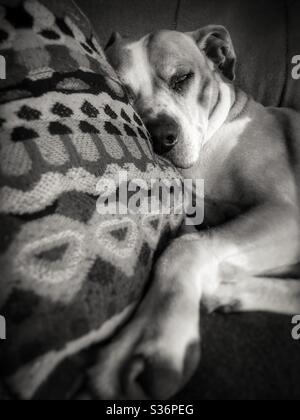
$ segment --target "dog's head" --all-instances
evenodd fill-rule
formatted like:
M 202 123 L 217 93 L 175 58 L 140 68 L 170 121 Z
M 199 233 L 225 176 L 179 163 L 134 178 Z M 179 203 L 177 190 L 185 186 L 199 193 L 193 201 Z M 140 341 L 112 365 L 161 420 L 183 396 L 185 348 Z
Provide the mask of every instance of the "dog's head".
M 118 34 L 113 35 L 106 49 L 107 56 L 126 88 L 134 106 L 141 116 L 152 137 L 155 151 L 160 154 L 165 154 L 178 168 L 190 168 L 198 161 L 201 148 L 208 139 L 209 135 L 209 125 L 220 99 L 220 82 L 228 83 L 234 80 L 236 59 L 230 35 L 224 27 L 218 26 L 209 26 L 194 32 L 184 33 L 173 31 L 160 31 L 146 36 L 138 41 L 132 42 L 123 38 Z

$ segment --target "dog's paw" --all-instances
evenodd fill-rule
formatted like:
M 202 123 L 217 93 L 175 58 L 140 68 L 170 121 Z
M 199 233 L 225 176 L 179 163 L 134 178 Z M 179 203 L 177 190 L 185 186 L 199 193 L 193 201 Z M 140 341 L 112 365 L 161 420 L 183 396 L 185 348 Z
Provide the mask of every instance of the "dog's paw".
M 166 400 L 176 395 L 177 392 L 188 383 L 195 371 L 200 361 L 200 343 L 196 342 L 192 343 L 186 348 L 183 359 L 179 365 L 171 352 L 162 351 L 150 345 L 152 344 L 144 341 L 140 349 L 137 348 L 137 353 L 132 356 L 123 374 L 123 387 L 127 390 L 127 394 L 130 399 L 136 399 L 141 395 L 146 396 L 147 399 L 158 400 Z M 149 346 L 147 350 L 142 350 Z
M 199 315 L 199 309 L 198 304 L 192 312 L 186 302 L 180 302 L 181 295 L 175 307 L 159 300 L 146 300 L 131 322 L 120 333 L 113 341 L 100 351 L 97 363 L 90 371 L 90 383 L 93 394 L 102 399 L 143 400 L 151 399 L 164 400 L 172 397 L 185 386 L 197 368 L 200 358 Z M 189 310 L 185 311 L 186 306 Z
M 240 300 L 236 299 L 235 299 L 228 302 L 224 302 L 220 301 L 219 304 L 219 305 L 216 310 L 216 312 L 220 313 L 225 314 L 237 313 L 242 311 L 242 303 Z
M 203 305 L 202 305 L 206 313 L 210 314 L 214 313 L 218 313 L 227 314 L 240 312 L 242 309 L 242 304 L 240 300 L 236 299 L 230 299 L 218 298 L 216 295 L 215 297 L 206 299 L 203 301 Z
M 224 282 L 217 288 L 213 294 L 205 295 L 203 298 L 202 304 L 204 309 L 207 313 L 220 313 L 227 314 L 241 312 L 243 309 L 243 297 L 240 293 L 236 282 Z
M 199 286 L 199 267 L 197 242 L 189 242 L 178 240 L 171 245 L 156 265 L 153 281 L 149 291 L 132 320 L 120 333 L 111 344 L 101 351 L 97 365 L 91 372 L 91 381 L 94 391 L 104 399 L 127 399 L 131 400 L 140 399 L 167 399 L 173 397 L 186 383 L 191 377 L 197 367 L 200 357 L 200 331 L 199 324 L 200 312 L 199 308 L 202 290 Z

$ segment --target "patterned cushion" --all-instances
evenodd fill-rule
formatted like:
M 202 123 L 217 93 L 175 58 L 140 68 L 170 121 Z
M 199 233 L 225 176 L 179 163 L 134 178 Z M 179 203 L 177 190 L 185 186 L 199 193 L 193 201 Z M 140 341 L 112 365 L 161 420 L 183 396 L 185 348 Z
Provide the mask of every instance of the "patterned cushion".
M 120 172 L 125 170 L 129 181 L 138 178 L 150 186 L 152 179 L 178 179 L 179 175 L 166 161 L 154 155 L 146 129 L 130 105 L 122 87 L 109 65 L 86 19 L 71 1 L 53 0 L 0 1 L 0 54 L 5 57 L 7 64 L 7 79 L 0 81 L 0 281 L 0 314 L 6 317 L 8 339 L 0 344 L 0 375 L 19 397 L 30 399 L 37 394 L 60 364 L 73 355 L 109 337 L 140 299 L 149 278 L 155 252 L 174 236 L 182 220 L 182 215 L 136 214 L 102 214 L 97 211 L 97 202 L 100 192 L 107 187 L 107 180 L 118 180 Z

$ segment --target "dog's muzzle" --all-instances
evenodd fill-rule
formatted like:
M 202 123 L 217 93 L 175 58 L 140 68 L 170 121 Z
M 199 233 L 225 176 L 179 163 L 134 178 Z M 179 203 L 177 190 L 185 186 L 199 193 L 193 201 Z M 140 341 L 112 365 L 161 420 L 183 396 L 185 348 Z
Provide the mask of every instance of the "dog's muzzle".
M 153 141 L 154 152 L 161 155 L 169 153 L 177 144 L 179 139 L 180 128 L 177 122 L 171 117 L 166 114 L 160 113 L 156 118 L 148 119 L 145 124 L 151 136 Z

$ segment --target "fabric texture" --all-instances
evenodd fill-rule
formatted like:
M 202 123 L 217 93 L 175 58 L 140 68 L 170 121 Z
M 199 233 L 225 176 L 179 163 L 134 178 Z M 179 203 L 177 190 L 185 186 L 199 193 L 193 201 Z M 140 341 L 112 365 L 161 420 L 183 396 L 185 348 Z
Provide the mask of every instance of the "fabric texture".
M 0 2 L 0 52 L 7 60 L 7 79 L 0 82 L 0 291 L 0 314 L 6 317 L 8 337 L 0 346 L 0 377 L 5 380 L 15 395 L 29 400 L 42 393 L 52 397 L 46 382 L 59 383 L 65 396 L 74 384 L 55 380 L 55 371 L 63 378 L 59 366 L 82 351 L 110 337 L 114 331 L 128 316 L 141 297 L 149 279 L 155 252 L 174 236 L 182 221 L 182 215 L 140 214 L 103 214 L 98 211 L 97 202 L 100 193 L 110 186 L 113 180 L 117 186 L 135 179 L 143 180 L 150 191 L 151 180 L 181 180 L 176 170 L 164 160 L 154 156 L 148 134 L 140 119 L 130 105 L 123 89 L 113 71 L 106 62 L 103 52 L 84 15 L 69 1 L 27 1 Z M 127 179 L 119 182 L 120 171 L 126 172 Z

